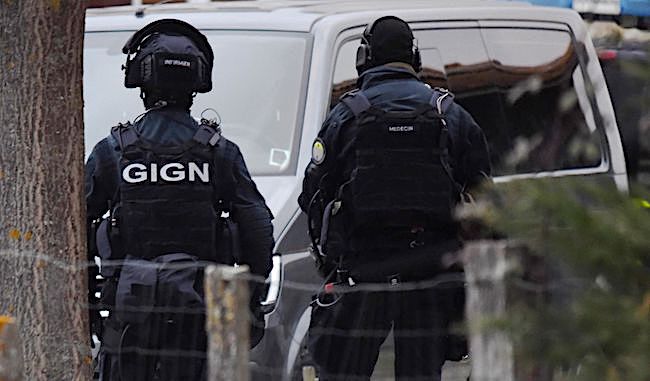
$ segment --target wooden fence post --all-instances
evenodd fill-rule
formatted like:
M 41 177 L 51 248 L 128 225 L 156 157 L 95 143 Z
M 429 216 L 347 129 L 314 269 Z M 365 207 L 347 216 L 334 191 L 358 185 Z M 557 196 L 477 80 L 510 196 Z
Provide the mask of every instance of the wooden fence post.
M 208 266 L 205 272 L 206 326 L 208 338 L 208 381 L 246 381 L 250 379 L 249 366 L 249 290 L 248 286 L 249 276 L 248 266 L 233 267 L 221 265 L 217 266 Z
M 18 330 L 14 319 L 7 316 L 0 316 L 0 380 L 5 381 L 19 381 L 23 380 L 23 369 L 22 365 L 23 361 L 21 348 L 22 344 L 19 338 Z
M 467 317 L 470 333 L 470 354 L 472 366 L 472 380 L 481 381 L 516 381 L 513 344 L 505 333 L 485 327 L 485 323 L 506 317 L 507 310 L 516 294 L 516 290 L 512 285 L 510 281 L 522 274 L 521 260 L 522 247 L 510 244 L 505 241 L 475 241 L 466 246 L 463 253 L 465 272 L 468 285 L 466 307 Z
M 496 321 L 510 318 L 516 304 L 526 305 L 530 308 L 543 303 L 551 303 L 551 294 L 547 284 L 552 277 L 557 277 L 562 274 L 552 272 L 546 259 L 530 252 L 525 245 L 512 241 L 475 241 L 465 246 L 463 258 L 467 283 L 466 313 L 470 332 L 470 357 L 472 361 L 472 381 L 515 381 L 519 380 L 536 381 L 552 381 L 552 370 L 543 361 L 529 360 L 524 363 L 520 350 L 507 334 L 501 329 L 489 325 Z

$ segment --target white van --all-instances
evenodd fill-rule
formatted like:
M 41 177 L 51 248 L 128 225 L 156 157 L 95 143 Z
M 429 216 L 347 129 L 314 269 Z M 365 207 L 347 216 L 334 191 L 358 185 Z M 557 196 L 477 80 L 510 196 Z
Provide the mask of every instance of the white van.
M 198 118 L 204 109 L 216 109 L 221 117 L 224 135 L 239 145 L 254 178 L 275 216 L 276 257 L 267 300 L 267 335 L 252 354 L 263 379 L 291 379 L 304 360 L 301 356 L 310 313 L 309 298 L 321 281 L 309 256 L 306 218 L 297 205 L 304 169 L 310 160 L 311 145 L 328 110 L 337 102 L 340 95 L 356 86 L 355 55 L 364 26 L 375 17 L 391 14 L 407 20 L 413 29 L 423 60 L 422 78 L 433 86 L 448 87 L 484 130 L 489 144 L 496 183 L 522 178 L 578 176 L 615 184 L 619 189 L 627 190 L 625 159 L 612 107 L 597 56 L 580 16 L 573 11 L 505 1 L 361 0 L 260 0 L 157 5 L 146 8 L 122 7 L 88 10 L 86 19 L 84 92 L 87 153 L 116 123 L 131 120 L 144 111 L 138 90 L 124 88 L 121 66 L 126 60 L 120 49 L 133 32 L 159 18 L 176 18 L 189 22 L 206 34 L 214 50 L 213 92 L 197 95 L 192 110 Z

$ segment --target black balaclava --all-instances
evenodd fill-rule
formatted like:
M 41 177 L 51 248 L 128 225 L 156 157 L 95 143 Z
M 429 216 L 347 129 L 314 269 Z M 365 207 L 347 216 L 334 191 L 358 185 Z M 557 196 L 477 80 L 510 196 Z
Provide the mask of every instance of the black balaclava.
M 413 65 L 413 34 L 408 24 L 404 21 L 400 19 L 391 17 L 377 22 L 374 26 L 371 32 L 370 45 L 372 52 L 372 60 L 369 68 L 385 64 L 391 62 L 401 62 Z
M 138 55 L 146 56 L 155 53 L 168 53 L 187 54 L 195 56 L 207 62 L 206 57 L 190 38 L 179 34 L 169 33 L 156 33 L 145 39 L 142 44 L 134 60 L 138 60 Z M 189 110 L 193 101 L 193 95 L 192 91 L 170 87 L 162 86 L 158 88 L 142 88 L 143 99 L 146 110 L 155 107 L 159 107 L 165 102 L 167 106 Z

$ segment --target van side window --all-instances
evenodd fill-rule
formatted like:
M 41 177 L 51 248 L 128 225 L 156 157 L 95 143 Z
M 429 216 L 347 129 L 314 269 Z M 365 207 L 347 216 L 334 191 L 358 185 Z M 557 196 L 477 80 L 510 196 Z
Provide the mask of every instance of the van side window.
M 336 62 L 334 68 L 334 72 L 332 89 L 330 103 L 330 109 L 334 107 L 338 102 L 340 97 L 347 92 L 356 88 L 356 83 L 358 76 L 356 69 L 356 53 L 357 49 L 360 44 L 360 39 L 353 39 L 342 44 L 338 52 Z
M 598 167 L 602 161 L 601 136 L 596 129 L 571 36 L 566 32 L 555 30 L 499 28 L 465 28 L 421 31 L 417 37 L 421 44 L 424 71 L 422 78 L 433 86 L 447 86 L 456 96 L 456 100 L 470 113 L 485 132 L 490 148 L 494 175 L 499 176 L 581 168 Z

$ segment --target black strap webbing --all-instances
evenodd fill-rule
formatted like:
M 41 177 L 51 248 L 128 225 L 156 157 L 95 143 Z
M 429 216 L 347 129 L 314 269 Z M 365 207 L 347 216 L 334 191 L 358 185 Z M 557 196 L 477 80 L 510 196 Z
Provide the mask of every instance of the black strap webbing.
M 349 95 L 342 98 L 341 100 L 353 113 L 357 117 L 363 112 L 369 109 L 371 105 L 367 97 L 360 91 Z
M 122 124 L 121 123 L 111 129 L 111 134 L 118 143 L 121 151 L 124 152 L 126 148 L 134 144 L 138 141 L 139 137 L 134 128 L 133 124 L 130 123 Z
M 439 145 L 438 149 L 443 153 L 440 157 L 441 165 L 449 178 L 456 192 L 462 195 L 463 191 L 463 187 L 457 183 L 453 176 L 453 172 L 448 160 L 449 153 L 448 152 L 448 144 L 449 134 L 445 119 L 445 114 L 447 110 L 453 102 L 453 94 L 443 89 L 438 88 L 434 88 L 429 103 L 442 117 L 442 127 L 439 140 Z
M 444 115 L 446 111 L 453 102 L 454 95 L 449 92 L 442 89 L 436 88 L 432 90 L 432 95 L 430 99 L 429 104 L 440 114 Z
M 193 140 L 203 145 L 207 145 L 216 146 L 221 138 L 221 131 L 205 124 L 200 124 L 200 125 L 193 138 Z
M 234 200 L 235 188 L 235 182 L 233 170 L 235 155 L 234 146 L 223 139 L 219 139 L 218 143 L 214 148 L 214 160 L 216 168 L 216 176 L 215 183 L 217 188 L 216 193 L 218 200 L 223 201 L 221 208 L 225 213 L 230 211 L 231 205 Z

